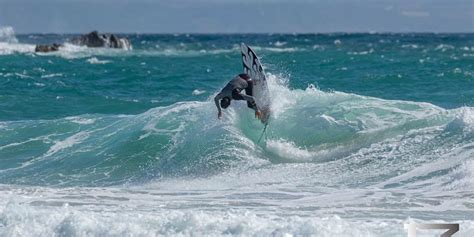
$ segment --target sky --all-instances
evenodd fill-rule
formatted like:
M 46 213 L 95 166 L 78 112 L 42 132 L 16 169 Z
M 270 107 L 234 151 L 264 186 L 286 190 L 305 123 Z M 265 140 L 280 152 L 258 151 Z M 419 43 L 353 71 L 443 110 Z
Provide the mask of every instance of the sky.
M 16 33 L 81 33 L 97 30 L 101 32 L 132 33 L 316 33 L 339 32 L 474 32 L 474 0 L 0 0 L 0 27 L 9 26 L 13 27 Z

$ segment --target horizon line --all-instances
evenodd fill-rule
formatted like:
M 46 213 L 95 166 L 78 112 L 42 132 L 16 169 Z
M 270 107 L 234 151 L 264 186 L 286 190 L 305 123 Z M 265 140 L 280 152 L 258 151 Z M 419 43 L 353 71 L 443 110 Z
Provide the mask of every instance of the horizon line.
M 118 32 L 98 31 L 99 33 L 116 34 L 122 34 L 153 35 L 275 35 L 301 35 L 334 34 L 474 34 L 474 31 L 458 31 L 446 32 L 438 31 L 440 32 L 430 31 L 366 31 L 338 31 L 316 32 Z M 71 34 L 86 34 L 97 30 L 90 30 L 92 31 L 80 32 L 60 32 L 62 33 L 54 32 L 31 32 L 15 33 L 15 35 L 38 34 L 38 35 L 45 34 L 43 35 L 49 34 L 64 35 Z

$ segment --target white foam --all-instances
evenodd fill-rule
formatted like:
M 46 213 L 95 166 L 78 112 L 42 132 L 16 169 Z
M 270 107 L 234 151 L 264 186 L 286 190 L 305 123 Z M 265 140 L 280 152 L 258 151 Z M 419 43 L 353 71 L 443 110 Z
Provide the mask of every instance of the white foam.
M 104 48 L 90 48 L 86 46 L 80 46 L 68 43 L 64 43 L 59 49 L 60 50 L 52 52 L 44 53 L 37 53 L 37 55 L 46 56 L 59 56 L 68 59 L 84 58 L 93 56 L 97 55 L 114 56 L 122 56 L 133 55 L 133 51 L 126 50 L 122 49 Z M 92 59 L 89 63 L 93 64 L 94 63 L 101 63 L 104 61 L 96 60 Z
M 86 125 L 95 123 L 96 119 L 91 118 L 87 118 L 76 116 L 72 116 L 70 117 L 66 117 L 65 119 L 70 121 L 74 123 Z
M 317 50 L 324 51 L 325 49 L 325 47 L 321 45 L 315 44 L 317 45 L 313 45 L 312 48 L 313 50 Z
M 281 157 L 286 158 L 290 160 L 301 161 L 311 161 L 315 156 L 315 154 L 311 152 L 306 149 L 296 146 L 293 142 L 286 141 L 281 139 L 277 140 L 273 140 L 271 139 L 266 141 L 266 149 L 280 156 Z
M 119 39 L 122 44 L 124 47 L 123 49 L 126 50 L 132 50 L 133 48 L 134 47 L 130 44 L 128 42 L 126 39 L 121 38 Z
M 193 89 L 192 95 L 200 95 L 205 93 L 207 91 L 203 90 L 195 89 L 194 91 Z
M 152 109 L 141 115 L 146 117 L 151 116 L 151 118 L 143 128 L 147 133 L 145 137 L 152 133 L 161 133 L 166 130 L 156 127 L 159 121 L 165 117 L 172 114 L 178 114 L 183 111 L 187 111 L 201 107 L 205 104 L 204 103 L 196 102 L 182 102 L 169 106 Z M 177 128 L 169 130 L 170 129 L 166 129 L 167 132 L 176 133 L 175 136 L 177 136 L 184 128 L 184 124 L 180 123 Z M 145 138 L 142 135 L 141 139 Z
M 86 61 L 90 63 L 91 64 L 106 64 L 111 62 L 107 60 L 99 60 L 98 58 L 94 57 L 87 59 Z
M 463 107 L 458 110 L 460 115 L 460 116 L 465 123 L 470 125 L 474 125 L 474 107 Z
M 287 42 L 282 41 L 284 42 L 277 41 L 273 44 L 277 47 L 281 47 L 287 44 Z
M 405 48 L 410 48 L 415 49 L 419 48 L 419 45 L 415 44 L 405 44 L 400 47 Z
M 260 214 L 256 212 L 244 210 L 226 211 L 205 211 L 197 210 L 193 211 L 171 210 L 160 209 L 155 212 L 147 212 L 130 210 L 125 205 L 123 211 L 109 211 L 103 210 L 99 212 L 66 205 L 58 207 L 51 206 L 41 208 L 13 203 L 4 208 L 2 218 L 6 226 L 0 229 L 0 234 L 4 236 L 99 236 L 255 236 L 282 236 L 305 235 L 332 236 L 380 236 L 376 233 L 390 235 L 397 233 L 404 234 L 402 223 L 386 223 L 382 221 L 375 222 L 346 220 L 337 216 L 323 217 L 301 217 L 294 215 L 279 216 L 274 214 Z M 117 208 L 109 208 L 113 210 Z
M 461 228 L 455 236 L 471 236 L 474 232 L 474 223 L 471 219 L 445 221 L 425 219 L 419 220 L 406 216 L 390 218 L 394 208 L 384 209 L 372 205 L 375 197 L 388 201 L 395 196 L 381 190 L 379 196 L 365 197 L 347 192 L 343 192 L 328 196 L 322 192 L 315 195 L 319 200 L 309 198 L 310 192 L 293 193 L 288 191 L 259 192 L 251 188 L 233 192 L 229 190 L 215 193 L 216 199 L 209 192 L 196 190 L 199 186 L 195 186 L 192 190 L 171 191 L 152 189 L 106 188 L 70 188 L 64 189 L 24 187 L 0 188 L 0 214 L 0 236 L 163 236 L 310 236 L 406 236 L 405 223 L 409 221 L 420 223 L 443 223 L 450 222 L 459 223 Z M 380 217 L 366 216 L 365 212 L 354 205 L 356 203 L 382 213 Z M 322 208 L 328 213 L 318 208 L 304 209 L 310 202 Z M 334 203 L 339 204 L 342 212 L 338 214 L 330 214 L 338 208 Z M 350 203 L 340 202 L 348 199 Z M 298 174 L 294 174 L 295 179 L 299 178 Z M 295 202 L 293 208 L 291 200 Z
M 76 144 L 80 143 L 89 137 L 89 133 L 85 132 L 79 132 L 63 140 L 57 141 L 54 143 L 46 153 L 45 156 L 50 156 L 62 150 L 73 146 Z
M 371 54 L 375 51 L 374 50 L 372 47 L 371 49 L 367 51 L 353 52 L 349 52 L 346 54 L 351 55 L 366 55 Z
M 258 51 L 262 51 L 279 52 L 290 52 L 305 51 L 305 49 L 294 47 L 280 48 L 282 47 L 265 47 L 253 46 L 252 49 Z
M 458 128 L 460 128 L 465 131 L 463 132 L 469 133 L 474 132 L 474 108 L 470 107 L 462 107 L 460 108 L 455 110 L 455 115 L 456 113 L 454 120 L 447 126 L 454 126 Z
M 33 78 L 34 77 L 25 74 L 19 73 L 15 73 L 13 74 L 20 78 L 25 79 L 29 78 Z
M 6 27 L 0 27 L 0 42 L 13 43 L 18 43 L 18 41 L 16 37 L 15 38 L 15 33 L 12 27 L 8 26 Z
M 239 48 L 238 47 L 234 47 L 231 49 L 202 49 L 198 50 L 192 49 L 181 49 L 172 47 L 168 47 L 160 50 L 146 51 L 142 51 L 138 53 L 153 56 L 180 56 L 187 57 L 192 56 L 207 55 L 211 55 L 224 54 L 238 52 Z
M 453 45 L 445 44 L 440 44 L 434 49 L 437 50 L 442 50 L 440 51 L 444 52 L 448 50 L 451 50 L 455 48 Z
M 41 78 L 50 78 L 57 77 L 61 77 L 64 75 L 61 73 L 54 73 L 50 74 L 42 75 Z
M 424 163 L 404 173 L 389 179 L 383 182 L 381 182 L 377 185 L 383 186 L 386 185 L 399 183 L 408 181 L 417 177 L 423 177 L 440 170 L 452 168 L 461 163 L 469 157 L 473 155 L 472 152 L 467 152 L 467 154 L 463 154 L 463 152 L 456 149 L 451 150 L 447 154 L 443 154 L 443 157 L 440 157 L 438 160 Z M 409 184 L 416 185 L 413 181 Z M 433 189 L 428 186 L 424 188 Z M 422 156 L 424 159 L 430 158 Z
M 0 151 L 4 149 L 5 149 L 9 148 L 26 144 L 30 142 L 39 141 L 44 141 L 48 139 L 48 136 L 38 136 L 40 137 L 30 138 L 24 141 L 20 142 L 15 142 L 11 143 L 1 146 L 0 147 Z M 1 125 L 0 123 L 0 128 L 6 127 L 5 125 Z
M 335 118 L 325 114 L 321 115 L 320 117 L 326 120 L 327 122 L 337 124 L 339 123 Z
M 33 45 L 16 43 L 12 43 L 0 42 L 0 55 L 8 55 L 16 53 L 33 53 L 35 48 L 35 46 Z
M 0 55 L 9 55 L 15 53 L 30 53 L 34 52 L 34 51 L 35 45 L 17 43 L 19 42 L 15 36 L 15 33 L 12 27 L 0 27 Z

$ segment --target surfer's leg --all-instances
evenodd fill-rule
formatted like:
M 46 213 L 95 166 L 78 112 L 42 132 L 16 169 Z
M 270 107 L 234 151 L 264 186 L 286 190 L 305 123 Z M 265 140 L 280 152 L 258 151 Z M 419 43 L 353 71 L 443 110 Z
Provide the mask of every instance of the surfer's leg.
M 234 89 L 232 92 L 232 99 L 237 100 L 245 100 L 245 99 L 242 95 L 238 89 Z
M 242 95 L 238 89 L 234 89 L 232 92 L 232 99 L 237 100 L 243 100 L 247 101 L 247 105 L 248 107 L 253 109 L 256 111 L 258 110 L 254 99 L 253 97 L 248 95 L 243 94 Z

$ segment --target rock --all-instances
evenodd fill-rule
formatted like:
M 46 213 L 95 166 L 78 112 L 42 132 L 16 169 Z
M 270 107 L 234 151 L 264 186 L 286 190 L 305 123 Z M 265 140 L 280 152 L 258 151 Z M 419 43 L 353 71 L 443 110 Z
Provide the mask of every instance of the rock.
M 131 45 L 128 39 L 124 38 L 120 38 L 117 36 L 113 34 L 100 34 L 96 31 L 93 31 L 85 35 L 83 35 L 78 38 L 72 40 L 71 43 L 74 44 L 82 46 L 93 47 L 99 47 L 116 48 L 127 49 L 125 50 L 131 49 Z
M 118 48 L 128 50 L 132 48 L 129 40 L 125 38 L 120 38 L 113 34 L 99 34 L 96 30 L 89 33 L 81 36 L 70 41 L 70 43 L 81 46 L 94 47 Z M 51 45 L 36 45 L 35 52 L 52 52 L 57 51 L 63 45 L 55 43 Z
M 88 34 L 84 35 L 83 35 L 80 37 L 72 40 L 71 43 L 78 45 L 90 47 L 104 47 L 105 45 L 105 40 L 100 37 L 97 31 L 94 31 Z
M 51 45 L 36 45 L 35 50 L 35 52 L 51 52 L 58 51 L 60 46 L 62 45 L 58 44 L 55 43 Z

